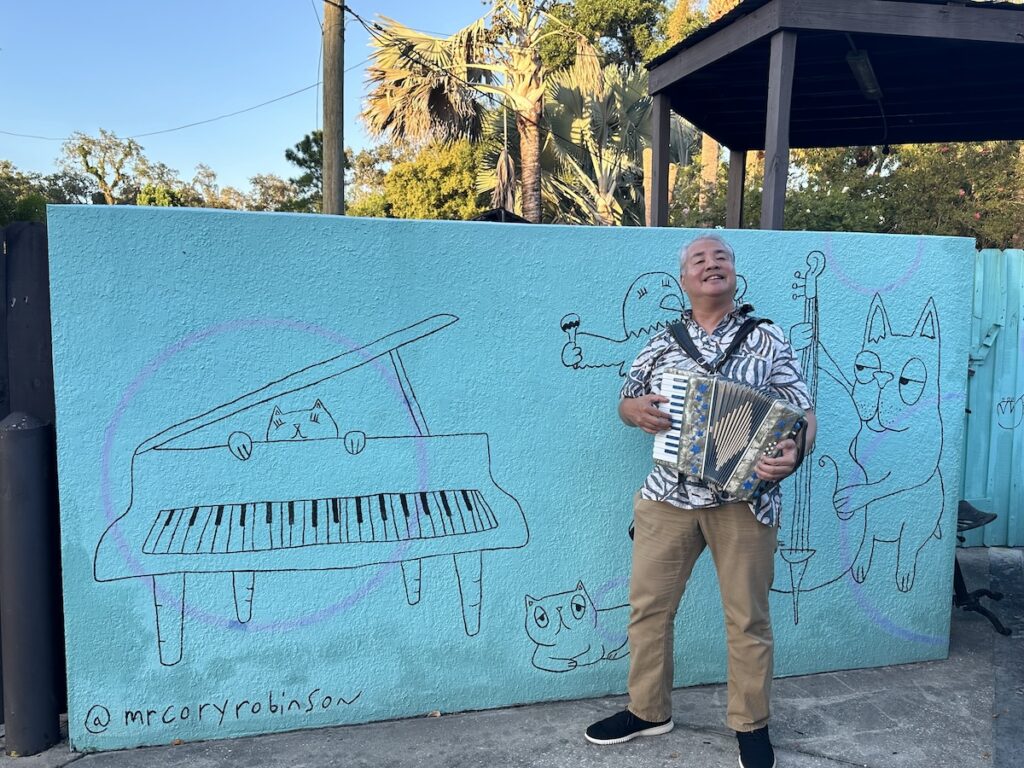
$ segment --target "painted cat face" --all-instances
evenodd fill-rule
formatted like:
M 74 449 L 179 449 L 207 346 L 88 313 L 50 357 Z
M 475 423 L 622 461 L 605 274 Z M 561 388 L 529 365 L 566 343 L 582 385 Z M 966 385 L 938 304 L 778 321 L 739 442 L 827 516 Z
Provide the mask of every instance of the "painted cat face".
M 283 441 L 313 439 L 338 438 L 338 428 L 336 422 L 318 398 L 312 408 L 284 412 L 276 405 L 271 415 L 267 433 L 267 441 Z
M 595 627 L 597 622 L 597 612 L 581 580 L 574 590 L 549 595 L 541 598 L 525 597 L 526 617 L 526 631 L 531 640 L 539 645 L 550 646 L 555 645 L 560 634 L 584 626 L 591 628 Z
M 861 421 L 873 431 L 905 431 L 925 417 L 921 413 L 929 411 L 933 414 L 938 411 L 939 328 L 934 300 L 929 299 L 913 331 L 908 335 L 893 333 L 881 296 L 875 294 L 868 313 L 863 347 L 855 359 L 853 396 Z

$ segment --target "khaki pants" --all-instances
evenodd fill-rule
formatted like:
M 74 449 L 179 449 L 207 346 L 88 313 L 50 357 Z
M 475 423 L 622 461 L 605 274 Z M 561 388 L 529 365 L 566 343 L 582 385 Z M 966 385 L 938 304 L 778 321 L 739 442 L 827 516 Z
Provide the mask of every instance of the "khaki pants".
M 647 721 L 661 721 L 671 717 L 671 692 L 673 683 L 674 619 L 693 566 L 705 547 L 709 547 L 717 571 L 724 612 L 728 651 L 727 724 L 732 730 L 748 732 L 767 724 L 773 667 L 773 640 L 769 609 L 769 590 L 773 579 L 777 529 L 758 522 L 747 504 L 733 503 L 705 509 L 684 510 L 667 503 L 641 499 L 638 494 L 634 499 L 635 530 L 630 591 L 631 616 L 629 625 L 630 667 L 628 684 L 631 712 Z

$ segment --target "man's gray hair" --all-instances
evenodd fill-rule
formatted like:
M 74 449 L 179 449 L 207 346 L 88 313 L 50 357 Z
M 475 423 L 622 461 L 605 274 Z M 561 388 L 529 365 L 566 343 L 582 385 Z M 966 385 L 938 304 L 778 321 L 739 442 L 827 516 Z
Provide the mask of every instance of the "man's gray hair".
M 699 235 L 691 240 L 684 246 L 680 252 L 680 259 L 679 264 L 681 273 L 684 270 L 688 252 L 692 245 L 699 241 L 708 240 L 714 241 L 722 246 L 730 256 L 735 265 L 735 252 L 732 246 L 720 235 L 714 232 L 707 232 Z

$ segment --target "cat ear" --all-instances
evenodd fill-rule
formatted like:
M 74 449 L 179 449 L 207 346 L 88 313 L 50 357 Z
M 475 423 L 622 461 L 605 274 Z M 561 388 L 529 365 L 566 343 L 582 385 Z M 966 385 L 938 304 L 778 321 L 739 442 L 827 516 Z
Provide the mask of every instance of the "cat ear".
M 527 609 L 531 608 L 536 602 L 536 599 L 526 594 L 525 599 L 525 604 Z
M 869 343 L 874 343 L 891 335 L 891 328 L 888 316 L 886 311 L 880 294 L 876 293 L 872 300 L 865 329 L 865 346 Z
M 280 405 L 275 405 L 271 415 L 271 418 L 279 417 L 283 416 L 283 413 L 279 406 Z
M 318 397 L 312 408 L 314 410 L 326 410 L 324 405 Z
M 576 586 L 576 591 L 585 591 L 585 588 L 583 583 L 582 580 L 578 581 L 578 582 Z
M 937 313 L 933 297 L 929 299 L 916 326 L 912 335 L 933 339 L 937 339 L 939 332 Z

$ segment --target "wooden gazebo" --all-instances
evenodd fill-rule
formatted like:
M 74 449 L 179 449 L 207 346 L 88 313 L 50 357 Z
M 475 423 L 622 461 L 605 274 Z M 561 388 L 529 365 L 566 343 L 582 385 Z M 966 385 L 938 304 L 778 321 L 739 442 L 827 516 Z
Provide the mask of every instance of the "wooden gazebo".
M 648 226 L 668 225 L 668 145 L 670 108 L 730 150 L 726 226 L 740 227 L 746 152 L 765 150 L 764 192 L 760 224 L 762 229 L 782 229 L 789 148 L 1024 139 L 1024 5 L 1013 3 L 948 0 L 744 0 L 733 11 L 649 63 L 649 89 L 654 102 L 653 202 Z

